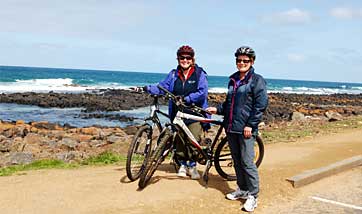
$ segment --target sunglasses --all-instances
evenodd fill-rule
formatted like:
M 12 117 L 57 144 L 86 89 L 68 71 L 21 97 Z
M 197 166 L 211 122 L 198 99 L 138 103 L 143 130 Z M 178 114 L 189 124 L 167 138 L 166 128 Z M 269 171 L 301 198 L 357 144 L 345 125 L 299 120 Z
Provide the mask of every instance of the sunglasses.
M 251 60 L 240 59 L 236 59 L 236 63 L 241 63 L 242 62 L 246 64 L 251 62 Z
M 191 60 L 194 59 L 190 56 L 180 56 L 179 58 L 178 56 L 178 60 L 185 60 L 183 59 L 189 60 Z

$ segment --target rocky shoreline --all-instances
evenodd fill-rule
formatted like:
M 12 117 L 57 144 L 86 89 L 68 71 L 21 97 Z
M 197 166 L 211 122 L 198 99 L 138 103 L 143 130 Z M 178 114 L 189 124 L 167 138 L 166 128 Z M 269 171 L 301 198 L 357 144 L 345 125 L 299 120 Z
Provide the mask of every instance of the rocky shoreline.
M 153 99 L 150 95 L 143 93 L 138 93 L 128 90 L 119 90 L 106 89 L 91 93 L 74 94 L 56 93 L 36 93 L 32 92 L 7 94 L 0 94 L 0 103 L 13 103 L 30 105 L 34 105 L 42 107 L 53 107 L 66 108 L 79 107 L 84 108 L 83 112 L 90 113 L 88 117 L 107 117 L 106 113 L 103 116 L 100 112 L 126 110 L 133 109 L 150 105 Z M 337 112 L 344 116 L 358 115 L 362 114 L 362 94 L 343 94 L 321 95 L 295 94 L 271 93 L 269 96 L 270 100 L 268 109 L 265 114 L 264 119 L 265 123 L 283 121 L 292 119 L 294 112 L 298 112 L 304 115 L 314 117 L 319 117 L 324 116 L 326 112 Z M 225 94 L 209 93 L 209 106 L 215 106 L 225 100 Z M 135 119 L 122 116 L 114 116 L 114 119 L 119 119 L 125 121 Z M 167 101 L 163 99 L 159 99 L 160 103 L 166 105 Z M 85 114 L 81 117 L 87 117 Z M 91 112 L 98 112 L 96 114 Z
M 26 123 L 22 120 L 10 122 L 5 122 L 0 120 L 0 167 L 18 164 L 26 164 L 39 159 L 58 159 L 66 162 L 79 161 L 109 151 L 121 154 L 125 154 L 137 128 L 132 126 L 124 128 L 114 127 L 95 127 L 77 128 L 66 125 L 62 126 L 45 122 L 36 122 Z M 332 121 L 341 120 L 345 117 L 356 115 L 362 115 L 362 94 L 355 95 L 349 94 L 317 95 L 277 94 L 269 94 L 270 104 L 264 118 L 265 125 L 293 120 L 299 121 L 304 120 L 319 120 Z M 76 94 L 44 93 L 26 93 L 0 94 L 0 103 L 12 103 L 34 105 L 45 107 L 58 107 L 62 108 L 81 107 L 93 117 L 103 117 L 99 113 L 91 115 L 93 111 L 113 111 L 137 108 L 147 106 L 152 102 L 152 97 L 146 94 L 142 94 L 127 90 L 103 90 L 96 93 Z M 209 94 L 209 105 L 214 106 L 225 99 L 225 94 Z M 132 120 L 132 118 L 116 117 L 115 120 Z M 166 100 L 160 99 L 161 104 L 167 104 Z
M 118 127 L 106 128 L 95 127 L 77 128 L 57 125 L 46 122 L 39 122 L 25 123 L 21 120 L 14 122 L 2 122 L 0 119 L 0 167 L 21 164 L 27 164 L 39 159 L 57 159 L 66 162 L 80 161 L 100 154 L 104 152 L 113 152 L 119 154 L 125 154 L 127 150 L 135 130 L 122 129 Z

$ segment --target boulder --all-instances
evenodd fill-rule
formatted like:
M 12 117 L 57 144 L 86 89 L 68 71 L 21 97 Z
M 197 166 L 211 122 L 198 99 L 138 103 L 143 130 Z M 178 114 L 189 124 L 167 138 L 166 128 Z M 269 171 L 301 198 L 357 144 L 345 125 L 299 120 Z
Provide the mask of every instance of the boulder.
M 75 149 L 77 145 L 77 141 L 75 139 L 69 138 L 63 138 L 61 142 L 61 147 L 62 147 L 69 150 L 73 150 Z
M 61 160 L 65 162 L 70 162 L 77 159 L 80 159 L 82 155 L 81 153 L 74 151 L 68 151 L 70 152 L 65 152 L 56 154 L 56 158 L 59 160 Z
M 301 121 L 305 120 L 305 115 L 303 113 L 299 112 L 293 112 L 291 116 L 291 120 L 294 121 Z
M 328 118 L 328 122 L 329 120 L 330 122 L 343 120 L 343 116 L 337 112 L 332 111 L 328 111 L 324 113 L 326 114 L 324 115 Z
M 137 126 L 128 126 L 124 128 L 125 133 L 128 135 L 133 135 L 137 132 L 138 128 Z
M 41 144 L 43 140 L 43 137 L 35 133 L 30 133 L 24 137 L 24 143 L 27 144 Z
M 111 144 L 116 143 L 122 141 L 123 138 L 118 136 L 110 135 L 112 136 L 107 137 L 107 142 Z
M 11 148 L 11 144 L 12 144 L 11 140 L 6 138 L 6 140 L 1 140 L 0 143 L 0 152 L 10 152 Z M 0 136 L 0 137 L 4 137 L 2 136 Z
M 16 125 L 21 125 L 25 124 L 25 121 L 23 120 L 17 120 L 16 123 Z
M 39 122 L 32 122 L 31 125 L 36 128 L 38 129 L 42 129 L 55 130 L 56 128 L 56 124 L 50 123 L 46 121 L 41 121 Z
M 34 158 L 32 153 L 22 152 L 17 152 L 15 153 L 11 153 L 8 158 L 9 158 L 9 164 L 13 165 L 28 164 L 32 162 Z

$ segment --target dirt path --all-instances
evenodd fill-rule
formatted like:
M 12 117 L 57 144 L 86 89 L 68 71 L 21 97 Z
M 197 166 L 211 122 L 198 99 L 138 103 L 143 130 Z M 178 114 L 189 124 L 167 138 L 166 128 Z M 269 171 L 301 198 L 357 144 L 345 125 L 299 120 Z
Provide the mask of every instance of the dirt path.
M 129 183 L 125 176 L 124 166 L 89 167 L 72 170 L 49 170 L 31 171 L 21 175 L 6 177 L 0 177 L 0 205 L 2 214 L 24 213 L 29 214 L 49 213 L 53 214 L 74 213 L 85 213 L 89 214 L 104 213 L 219 213 L 239 213 L 240 202 L 226 201 L 223 195 L 235 188 L 235 182 L 227 182 L 222 180 L 215 171 L 211 171 L 209 186 L 206 190 L 202 185 L 202 182 L 179 178 L 174 175 L 172 166 L 165 164 L 156 173 L 150 185 L 142 191 L 137 191 L 137 182 Z M 299 143 L 283 143 L 266 146 L 265 158 L 260 169 L 261 184 L 260 205 L 254 213 L 278 213 L 278 205 L 291 202 L 296 199 L 303 189 L 293 189 L 285 179 L 303 171 L 327 165 L 353 156 L 362 154 L 362 130 L 354 130 L 356 131 L 320 137 Z

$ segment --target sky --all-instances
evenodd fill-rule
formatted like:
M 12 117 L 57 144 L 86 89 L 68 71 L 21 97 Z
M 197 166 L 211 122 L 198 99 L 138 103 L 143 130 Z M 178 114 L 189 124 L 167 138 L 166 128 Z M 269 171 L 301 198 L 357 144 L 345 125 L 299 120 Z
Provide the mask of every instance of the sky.
M 362 83 L 362 1 L 358 0 L 284 0 L 257 0 L 253 1 L 235 0 L 224 1 L 220 0 L 197 0 L 193 1 L 169 0 L 158 1 L 150 0 L 29 0 L 0 0 L 0 65 L 88 69 L 166 73 L 177 66 L 176 53 L 179 46 L 187 44 L 195 48 L 197 64 L 205 69 L 209 75 L 227 76 L 236 71 L 234 53 L 237 48 L 243 45 L 248 45 L 256 51 L 255 70 L 266 78 L 280 79 L 308 80 Z

